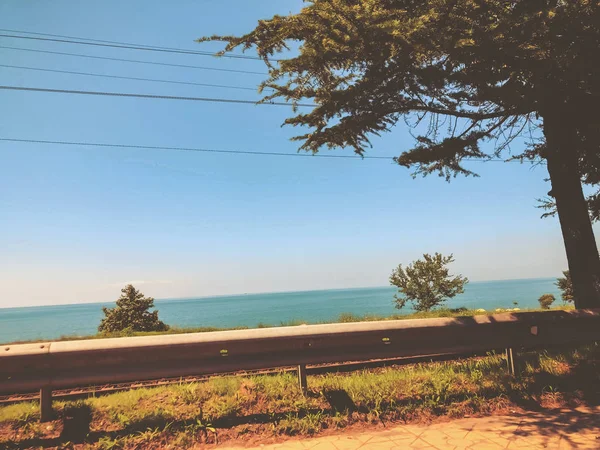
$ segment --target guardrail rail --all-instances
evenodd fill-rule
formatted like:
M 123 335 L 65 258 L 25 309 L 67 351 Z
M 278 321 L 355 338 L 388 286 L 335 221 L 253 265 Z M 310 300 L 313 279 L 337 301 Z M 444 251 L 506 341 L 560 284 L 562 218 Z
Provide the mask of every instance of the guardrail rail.
M 506 349 L 509 365 L 514 373 L 513 350 L 600 341 L 600 310 L 506 313 L 468 317 L 429 319 L 416 319 L 298 326 L 185 334 L 5 345 L 0 346 L 0 395 L 39 391 L 42 422 L 52 417 L 52 391 L 98 384 L 126 382 L 281 367 L 298 366 L 300 386 L 306 391 L 306 365 L 455 353 L 463 353 Z

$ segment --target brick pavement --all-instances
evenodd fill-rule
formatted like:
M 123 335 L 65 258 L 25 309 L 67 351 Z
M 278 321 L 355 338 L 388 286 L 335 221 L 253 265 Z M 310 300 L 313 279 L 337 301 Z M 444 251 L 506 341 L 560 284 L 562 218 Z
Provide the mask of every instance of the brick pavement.
M 428 425 L 397 425 L 384 430 L 353 432 L 301 440 L 292 440 L 276 444 L 264 445 L 253 448 L 264 450 L 360 450 L 451 449 L 591 449 L 600 450 L 600 408 L 582 408 L 575 410 L 568 410 L 516 413 L 509 416 L 496 416 L 481 418 L 469 418 Z M 237 449 L 244 448 L 242 442 L 232 447 L 231 443 L 220 449 Z

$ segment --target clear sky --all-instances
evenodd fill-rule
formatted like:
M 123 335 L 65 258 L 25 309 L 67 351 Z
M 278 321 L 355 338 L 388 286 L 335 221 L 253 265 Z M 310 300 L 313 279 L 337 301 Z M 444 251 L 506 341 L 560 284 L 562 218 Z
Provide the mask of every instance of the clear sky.
M 455 253 L 454 270 L 476 280 L 558 276 L 567 266 L 557 218 L 541 220 L 535 201 L 549 190 L 546 169 L 513 163 L 469 163 L 482 177 L 454 180 L 449 184 L 436 177 L 413 180 L 409 171 L 385 161 L 214 154 L 136 149 L 99 148 L 0 142 L 0 307 L 115 300 L 123 283 L 133 282 L 147 294 L 161 298 L 276 291 L 387 285 L 389 272 L 399 263 L 408 263 L 425 252 Z M 296 130 L 279 126 L 292 111 L 286 107 L 83 96 L 61 94 L 0 91 L 2 138 L 96 142 L 295 153 L 298 144 L 288 141 Z M 85 2 L 3 0 L 0 4 L 0 28 L 211 51 L 221 47 L 193 42 L 202 35 L 240 33 L 250 30 L 259 18 L 296 11 L 303 5 L 300 0 L 159 1 L 153 0 Z M 0 64 L 138 77 L 255 87 L 263 77 L 255 75 L 88 59 L 0 48 Z M 248 99 L 258 98 L 250 91 L 89 77 L 0 67 L 0 85 Z M 24 48 L 260 72 L 266 70 L 261 62 L 75 45 L 0 37 L 0 45 Z M 403 124 L 375 142 L 369 155 L 397 155 L 414 142 Z

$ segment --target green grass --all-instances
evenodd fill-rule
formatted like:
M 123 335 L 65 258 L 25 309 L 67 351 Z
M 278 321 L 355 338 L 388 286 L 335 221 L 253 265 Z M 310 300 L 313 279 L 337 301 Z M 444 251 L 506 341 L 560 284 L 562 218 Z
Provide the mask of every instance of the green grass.
M 249 328 L 247 327 L 242 326 L 238 327 L 225 328 L 211 327 L 189 327 L 185 328 L 179 327 L 172 327 L 166 331 L 138 332 L 127 330 L 122 332 L 104 333 L 100 333 L 93 335 L 64 335 L 54 340 L 55 341 L 67 341 L 89 339 L 100 339 L 124 337 L 149 336 L 193 333 L 197 333 L 232 330 L 244 330 Z M 36 340 L 27 340 L 15 341 L 1 344 L 3 345 L 12 344 L 10 345 L 28 343 L 46 342 L 49 340 L 34 339 Z
M 0 407 L 0 448 L 36 448 L 48 439 L 58 439 L 63 445 L 68 437 L 59 438 L 64 412 L 71 416 L 84 415 L 91 419 L 86 445 L 89 449 L 159 448 L 167 443 L 176 448 L 184 448 L 217 440 L 270 438 L 282 435 L 313 435 L 327 429 L 335 429 L 366 423 L 428 421 L 441 416 L 453 417 L 501 412 L 534 404 L 543 407 L 561 407 L 599 401 L 597 387 L 600 383 L 600 346 L 590 345 L 573 350 L 520 354 L 517 360 L 519 377 L 512 377 L 507 374 L 505 360 L 501 355 L 491 354 L 485 357 L 453 361 L 308 376 L 309 394 L 304 396 L 298 386 L 295 374 L 283 372 L 273 375 L 257 375 L 245 377 L 215 377 L 206 381 L 132 390 L 72 402 L 56 401 L 54 406 L 59 418 L 49 424 L 39 424 L 38 405 L 30 402 Z M 350 402 L 343 404 L 330 403 L 332 393 L 340 394 Z
M 477 309 L 458 308 L 454 309 L 446 308 L 440 308 L 435 310 L 424 312 L 414 312 L 410 314 L 396 314 L 388 316 L 368 315 L 361 316 L 350 313 L 341 313 L 337 319 L 333 323 L 343 323 L 373 321 L 398 320 L 437 318 L 467 317 L 485 314 L 492 314 L 505 311 L 514 311 L 514 309 L 508 309 L 489 311 L 485 311 Z M 213 327 L 192 327 L 188 328 L 172 327 L 168 331 L 152 332 L 139 332 L 129 331 L 110 333 L 101 333 L 93 335 L 79 336 L 62 336 L 54 341 L 64 341 L 88 339 L 96 339 L 125 337 L 163 335 L 180 334 L 249 329 L 250 327 L 241 326 L 239 327 L 223 328 Z M 274 325 L 261 323 L 257 324 L 256 328 L 268 328 L 276 326 L 282 327 L 303 325 L 308 324 L 319 324 L 332 323 L 323 321 L 316 322 L 312 322 L 300 320 L 290 320 Z M 34 340 L 16 341 L 2 344 L 13 344 L 44 342 L 49 340 Z M 552 310 L 571 310 L 575 307 L 568 305 L 563 305 L 552 308 Z M 519 309 L 518 312 L 549 311 L 536 308 L 530 308 L 528 309 Z
M 39 407 L 37 402 L 23 402 L 0 407 L 0 422 L 13 421 L 26 421 L 39 419 Z

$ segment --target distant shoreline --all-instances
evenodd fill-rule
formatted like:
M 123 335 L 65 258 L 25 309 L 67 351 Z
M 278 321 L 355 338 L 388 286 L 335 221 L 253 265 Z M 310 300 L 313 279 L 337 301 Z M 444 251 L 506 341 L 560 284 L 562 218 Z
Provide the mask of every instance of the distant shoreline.
M 167 335 L 239 330 L 245 330 L 263 328 L 290 327 L 302 325 L 311 325 L 362 322 L 421 319 L 468 317 L 480 315 L 491 315 L 506 312 L 512 313 L 556 310 L 571 310 L 575 308 L 571 305 L 558 305 L 548 310 L 537 308 L 511 308 L 491 310 L 443 307 L 421 312 L 415 311 L 406 315 L 396 314 L 385 316 L 372 315 L 368 314 L 360 316 L 350 313 L 341 313 L 335 320 L 313 322 L 306 320 L 296 320 L 274 324 L 259 323 L 255 326 L 221 327 L 210 326 L 196 327 L 173 327 L 167 331 L 147 332 L 129 332 L 99 333 L 87 335 L 64 335 L 54 339 L 41 339 L 17 340 L 10 342 L 0 342 L 0 345 L 11 345 L 53 341 L 51 342 L 78 340 L 100 339 L 126 337 Z
M 176 297 L 154 298 L 157 303 L 177 301 L 196 300 L 225 298 L 238 297 L 247 297 L 263 295 L 294 294 L 305 294 L 313 292 L 334 291 L 355 291 L 371 289 L 396 289 L 392 286 L 364 286 L 360 287 L 299 290 L 285 291 L 254 292 L 231 294 L 204 295 L 200 296 Z M 0 306 L 0 313 L 4 310 L 28 308 L 37 308 L 85 305 L 95 305 L 106 306 L 115 302 L 107 299 L 107 301 L 103 301 L 67 303 L 57 303 L 38 305 L 10 306 Z M 558 278 L 557 277 L 543 277 L 525 278 L 503 279 L 469 281 L 469 285 L 478 284 L 500 282 L 538 281 L 544 281 Z M 146 292 L 147 295 L 152 296 L 150 291 Z M 145 289 L 141 288 L 142 292 Z
M 414 312 L 411 306 L 398 310 L 395 306 L 394 297 L 396 287 L 382 287 L 373 288 L 353 288 L 326 290 L 299 291 L 196 298 L 162 299 L 156 301 L 155 306 L 161 320 L 172 327 L 180 328 L 213 327 L 217 328 L 254 327 L 261 323 L 274 325 L 287 322 L 302 321 L 313 323 L 336 321 L 342 312 L 358 316 L 369 316 L 388 317 L 392 315 L 408 315 Z M 0 310 L 0 341 L 11 341 L 37 339 L 53 339 L 66 335 L 94 335 L 103 316 L 102 306 L 114 307 L 116 298 L 104 302 L 5 308 Z M 538 298 L 543 294 L 553 294 L 559 302 L 560 292 L 555 283 L 556 278 L 528 279 L 474 282 L 467 285 L 465 292 L 445 302 L 443 306 L 451 309 L 462 308 L 493 311 L 497 308 L 539 308 Z M 151 291 L 144 290 L 145 295 L 152 295 Z

